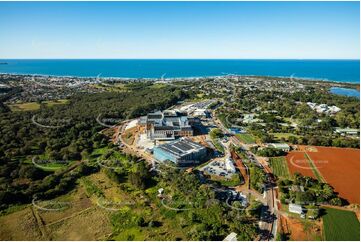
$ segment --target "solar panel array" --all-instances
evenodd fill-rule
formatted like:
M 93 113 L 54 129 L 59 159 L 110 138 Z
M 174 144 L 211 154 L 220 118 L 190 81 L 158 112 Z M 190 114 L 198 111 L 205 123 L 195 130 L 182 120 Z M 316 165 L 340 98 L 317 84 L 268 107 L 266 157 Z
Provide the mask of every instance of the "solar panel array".
M 188 139 L 180 139 L 182 140 L 178 140 L 171 143 L 161 145 L 158 147 L 164 150 L 164 151 L 169 152 L 179 157 L 183 155 L 185 155 L 191 152 L 195 152 L 204 147 Z

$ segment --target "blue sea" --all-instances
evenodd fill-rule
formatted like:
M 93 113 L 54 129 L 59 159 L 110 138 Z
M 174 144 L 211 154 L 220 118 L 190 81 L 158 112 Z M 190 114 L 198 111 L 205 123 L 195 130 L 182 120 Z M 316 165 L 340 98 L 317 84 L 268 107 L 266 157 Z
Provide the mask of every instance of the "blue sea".
M 67 59 L 51 60 L 17 60 L 13 59 L 9 60 L 3 59 L 0 62 L 0 73 L 25 74 L 32 74 L 64 76 L 94 77 L 99 75 L 103 77 L 144 78 L 160 78 L 162 75 L 164 78 L 218 76 L 229 74 L 242 75 L 255 75 L 270 76 L 307 78 L 343 82 L 347 82 L 360 83 L 360 60 L 248 60 L 244 59 L 240 60 L 228 59 L 155 59 L 81 59 L 71 60 Z

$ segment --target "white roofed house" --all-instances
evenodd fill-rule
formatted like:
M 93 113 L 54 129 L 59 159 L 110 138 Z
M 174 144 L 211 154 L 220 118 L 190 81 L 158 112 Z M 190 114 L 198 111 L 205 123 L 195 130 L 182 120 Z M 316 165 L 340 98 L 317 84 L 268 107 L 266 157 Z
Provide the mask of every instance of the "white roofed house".
M 356 136 L 360 134 L 360 130 L 359 129 L 345 128 L 337 128 L 336 127 L 335 132 L 340 134 L 344 136 L 345 135 L 354 135 Z
M 267 145 L 269 148 L 273 148 L 277 149 L 287 152 L 291 151 L 290 150 L 290 146 L 288 144 L 284 143 L 270 143 Z
M 290 203 L 289 206 L 289 212 L 301 215 L 301 217 L 304 217 L 305 215 L 304 211 L 301 205 L 294 204 Z

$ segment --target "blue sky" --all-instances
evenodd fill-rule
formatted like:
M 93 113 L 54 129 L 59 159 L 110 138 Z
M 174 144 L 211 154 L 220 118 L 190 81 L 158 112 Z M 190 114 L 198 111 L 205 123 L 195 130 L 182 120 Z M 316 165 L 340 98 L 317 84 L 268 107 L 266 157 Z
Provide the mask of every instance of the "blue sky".
M 0 2 L 0 58 L 240 58 L 251 58 L 266 59 L 270 58 L 313 59 L 359 59 L 360 49 L 360 10 L 359 2 L 130 2 Z

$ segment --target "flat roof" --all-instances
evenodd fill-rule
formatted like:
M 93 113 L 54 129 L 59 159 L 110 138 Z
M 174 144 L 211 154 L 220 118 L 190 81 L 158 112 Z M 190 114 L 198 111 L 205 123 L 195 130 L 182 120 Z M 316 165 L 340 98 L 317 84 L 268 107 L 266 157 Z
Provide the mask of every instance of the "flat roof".
M 341 132 L 359 132 L 359 129 L 351 128 L 336 128 L 336 131 Z
M 290 148 L 290 146 L 288 144 L 284 143 L 270 143 L 267 145 L 272 146 L 276 148 Z
M 179 158 L 183 156 L 200 150 L 205 148 L 205 147 L 189 139 L 184 138 L 169 143 L 160 145 L 155 148 L 157 148 L 161 149 Z

